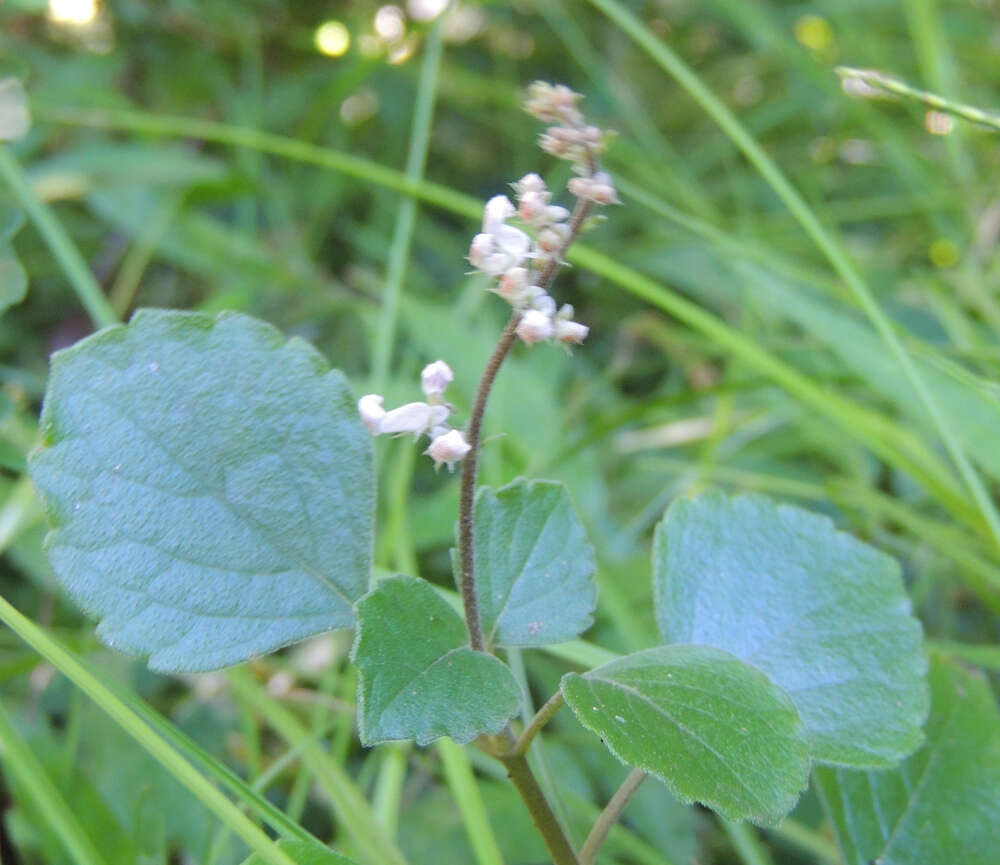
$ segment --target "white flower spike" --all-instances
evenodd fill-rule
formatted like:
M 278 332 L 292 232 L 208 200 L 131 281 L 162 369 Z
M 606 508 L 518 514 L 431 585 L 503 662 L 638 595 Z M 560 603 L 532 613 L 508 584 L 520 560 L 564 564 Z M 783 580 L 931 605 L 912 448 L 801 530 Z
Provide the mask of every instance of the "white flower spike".
M 439 469 L 442 464 L 448 464 L 449 471 L 453 471 L 454 464 L 463 460 L 471 449 L 461 432 L 454 429 L 436 437 L 425 452 L 427 455 L 431 456 L 435 463 L 435 468 Z

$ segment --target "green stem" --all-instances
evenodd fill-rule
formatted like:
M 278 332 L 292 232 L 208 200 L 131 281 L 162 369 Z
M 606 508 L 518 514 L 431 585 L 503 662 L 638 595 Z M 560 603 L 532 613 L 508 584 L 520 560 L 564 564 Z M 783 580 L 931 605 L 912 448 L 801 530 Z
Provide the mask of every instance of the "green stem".
M 915 100 L 935 110 L 950 113 L 969 121 L 1000 130 L 1000 113 L 989 111 L 949 99 L 928 91 L 912 87 L 899 79 L 874 70 L 839 65 L 834 71 L 842 78 L 859 80 L 876 89 Z
M 631 771 L 599 816 L 580 851 L 580 865 L 593 865 L 599 850 L 611 829 L 617 822 L 631 798 L 649 774 L 643 770 L 635 768 Z
M 0 145 L 0 175 L 11 189 L 34 224 L 63 270 L 66 277 L 96 327 L 104 327 L 118 322 L 118 317 L 77 248 L 48 206 L 40 200 L 31 188 L 18 162 L 7 147 Z
M 523 755 L 527 753 L 532 741 L 541 730 L 554 716 L 564 704 L 564 698 L 561 690 L 555 693 L 537 712 L 531 720 L 512 749 L 512 753 L 516 755 Z
M 487 809 L 470 763 L 464 750 L 449 738 L 441 738 L 436 744 L 448 786 L 459 810 L 478 865 L 503 865 L 503 859 L 496 836 L 488 818 Z
M 506 754 L 499 757 L 526 806 L 533 822 L 552 856 L 554 865 L 581 865 L 567 838 L 550 807 L 524 755 Z

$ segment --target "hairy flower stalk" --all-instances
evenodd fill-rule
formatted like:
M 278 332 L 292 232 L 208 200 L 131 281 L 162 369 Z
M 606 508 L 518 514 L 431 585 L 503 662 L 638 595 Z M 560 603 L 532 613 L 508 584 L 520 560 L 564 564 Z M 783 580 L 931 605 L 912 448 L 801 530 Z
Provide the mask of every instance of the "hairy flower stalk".
M 597 159 L 606 136 L 599 128 L 587 125 L 577 105 L 580 96 L 565 86 L 536 82 L 529 88 L 525 109 L 539 119 L 553 124 L 540 136 L 539 143 L 544 151 L 571 162 L 574 174 L 568 185 L 577 202 L 572 212 L 551 202 L 551 195 L 543 179 L 536 173 L 528 174 L 512 185 L 518 202 L 517 208 L 504 196 L 493 196 L 484 209 L 483 231 L 473 239 L 468 257 L 473 266 L 497 281 L 490 289 L 512 306 L 512 313 L 479 383 L 465 437 L 469 450 L 462 464 L 459 523 L 460 586 L 471 647 L 485 649 L 475 589 L 474 558 L 474 502 L 482 424 L 486 403 L 500 367 L 518 337 L 529 346 L 541 342 L 556 342 L 566 345 L 582 343 L 590 328 L 572 319 L 575 310 L 567 304 L 559 308 L 548 292 L 594 205 L 619 203 L 610 177 L 599 169 Z M 507 223 L 516 217 L 524 224 L 522 229 Z

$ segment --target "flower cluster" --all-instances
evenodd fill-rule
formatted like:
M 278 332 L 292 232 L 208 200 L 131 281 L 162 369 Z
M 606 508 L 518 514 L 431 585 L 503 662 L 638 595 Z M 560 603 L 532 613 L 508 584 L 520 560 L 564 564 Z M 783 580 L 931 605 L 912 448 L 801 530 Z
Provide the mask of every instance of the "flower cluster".
M 558 307 L 546 290 L 591 205 L 619 204 L 611 177 L 597 168 L 596 157 L 603 147 L 604 133 L 597 127 L 586 125 L 577 103 L 581 96 L 564 86 L 535 82 L 529 89 L 525 109 L 534 116 L 552 124 L 539 140 L 542 150 L 572 162 L 575 174 L 567 186 L 578 201 L 575 213 L 553 202 L 551 193 L 540 175 L 531 172 L 512 185 L 517 206 L 505 195 L 496 195 L 486 203 L 481 232 L 473 237 L 468 258 L 473 267 L 496 280 L 493 290 L 520 313 L 516 334 L 527 344 L 551 340 L 565 345 L 581 343 L 589 333 L 588 327 L 573 320 L 573 306 Z M 517 219 L 521 227 L 508 223 Z
M 453 407 L 444 401 L 444 392 L 454 378 L 453 372 L 446 362 L 439 360 L 426 366 L 421 373 L 421 385 L 427 402 L 412 402 L 388 411 L 383 408 L 384 398 L 377 394 L 364 395 L 358 402 L 358 408 L 361 419 L 373 435 L 413 433 L 415 439 L 423 435 L 429 436 L 432 442 L 425 452 L 435 461 L 435 469 L 446 463 L 450 470 L 468 454 L 470 447 L 460 431 L 452 428 L 446 423 Z

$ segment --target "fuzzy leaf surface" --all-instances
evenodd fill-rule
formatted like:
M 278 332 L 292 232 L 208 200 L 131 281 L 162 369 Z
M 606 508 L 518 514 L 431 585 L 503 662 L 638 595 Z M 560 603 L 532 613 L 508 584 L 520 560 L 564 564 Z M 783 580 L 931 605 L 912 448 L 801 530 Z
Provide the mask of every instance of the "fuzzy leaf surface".
M 462 745 L 482 734 L 499 732 L 520 707 L 521 690 L 510 669 L 496 657 L 470 649 L 464 620 L 424 581 L 406 575 L 384 579 L 357 604 L 358 630 L 352 657 L 360 670 L 358 713 L 361 741 L 366 745 L 393 740 L 415 739 L 421 746 L 446 735 Z
M 571 640 L 591 626 L 598 593 L 593 579 L 596 558 L 565 486 L 559 482 L 518 480 L 496 491 L 483 487 L 477 494 L 475 513 L 475 569 L 480 613 L 486 645 L 535 646 Z
M 808 782 L 810 760 L 801 722 L 792 701 L 763 674 L 726 652 L 706 646 L 670 645 L 630 654 L 583 674 L 568 673 L 562 680 L 562 692 L 583 726 L 597 734 L 620 760 L 659 776 L 681 799 L 703 803 L 731 819 L 771 824 L 790 811 Z
M 691 643 L 719 647 L 766 673 L 794 702 L 803 721 L 812 756 L 819 761 L 855 767 L 890 767 L 922 742 L 921 726 L 927 714 L 926 665 L 920 623 L 912 616 L 896 560 L 834 528 L 830 519 L 755 495 L 730 497 L 712 492 L 693 500 L 674 502 L 657 528 L 654 551 L 654 593 L 659 627 L 666 643 Z
M 233 664 L 326 630 L 353 625 L 352 603 L 366 591 L 370 573 L 374 510 L 372 446 L 344 378 L 304 341 L 286 339 L 271 326 L 244 315 L 142 311 L 128 325 L 108 328 L 55 355 L 42 415 L 43 444 L 30 460 L 30 471 L 54 528 L 45 542 L 49 561 L 66 590 L 87 613 L 101 620 L 97 633 L 111 647 L 148 656 L 151 668 L 164 671 L 201 671 Z
M 956 865 L 995 865 L 1000 849 L 1000 719 L 994 698 L 984 678 L 949 661 L 935 658 L 930 673 L 932 704 L 925 745 L 892 771 L 869 772 L 827 768 L 817 769 L 816 783 L 847 865 Z

